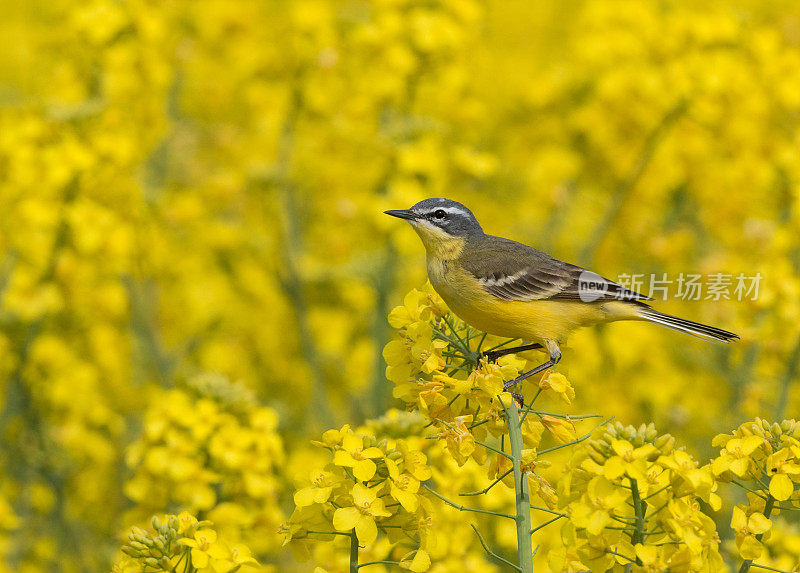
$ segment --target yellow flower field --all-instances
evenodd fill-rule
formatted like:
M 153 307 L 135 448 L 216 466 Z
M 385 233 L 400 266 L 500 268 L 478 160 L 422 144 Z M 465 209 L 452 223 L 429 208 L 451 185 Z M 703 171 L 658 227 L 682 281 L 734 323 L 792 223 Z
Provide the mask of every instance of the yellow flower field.
M 2 2 L 0 81 L 0 572 L 381 572 L 800 571 L 800 221 L 800 3 L 786 1 L 582 0 L 549 3 L 512 0 L 54 0 L 50 2 Z M 522 383 L 522 407 L 503 384 L 544 360 L 535 350 L 488 361 L 478 353 L 509 343 L 461 323 L 426 281 L 424 248 L 407 224 L 382 214 L 430 197 L 447 197 L 469 205 L 489 233 L 519 240 L 653 296 L 657 309 L 738 333 L 741 341 L 717 345 L 636 321 L 584 329 L 570 339 L 556 368 Z

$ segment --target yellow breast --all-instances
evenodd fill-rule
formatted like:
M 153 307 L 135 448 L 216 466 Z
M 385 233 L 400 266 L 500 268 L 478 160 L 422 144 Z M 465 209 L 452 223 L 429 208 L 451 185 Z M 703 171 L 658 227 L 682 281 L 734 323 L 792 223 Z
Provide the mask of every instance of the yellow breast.
M 454 313 L 473 327 L 488 333 L 509 338 L 518 338 L 539 343 L 547 339 L 563 343 L 570 333 L 581 327 L 622 318 L 621 311 L 604 303 L 587 303 L 580 301 L 556 300 L 528 301 L 511 301 L 500 299 L 488 293 L 472 275 L 458 266 L 457 262 L 428 258 L 428 276 L 433 286 Z M 631 314 L 626 309 L 623 314 Z

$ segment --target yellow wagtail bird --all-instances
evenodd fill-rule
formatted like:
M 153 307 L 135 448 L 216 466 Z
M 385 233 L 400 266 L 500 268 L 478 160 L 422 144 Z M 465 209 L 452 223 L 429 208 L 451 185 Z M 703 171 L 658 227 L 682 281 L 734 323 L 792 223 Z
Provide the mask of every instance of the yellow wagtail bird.
M 549 354 L 548 361 L 506 383 L 506 390 L 527 378 L 556 364 L 562 358 L 559 346 L 575 329 L 604 322 L 623 320 L 644 320 L 702 338 L 727 342 L 740 336 L 724 330 L 659 312 L 643 302 L 652 299 L 575 265 L 560 261 L 541 251 L 511 240 L 486 234 L 472 212 L 461 203 L 443 198 L 432 198 L 421 201 L 408 210 L 390 210 L 385 213 L 408 221 L 420 237 L 427 251 L 427 270 L 430 282 L 453 312 L 468 324 L 483 332 L 532 342 L 526 345 L 486 353 L 492 361 L 502 355 L 543 347 Z

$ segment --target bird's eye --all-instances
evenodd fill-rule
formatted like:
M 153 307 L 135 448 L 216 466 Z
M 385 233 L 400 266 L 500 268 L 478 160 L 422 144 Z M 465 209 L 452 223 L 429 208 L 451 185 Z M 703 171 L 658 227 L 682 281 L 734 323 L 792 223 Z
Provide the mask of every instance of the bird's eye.
M 441 220 L 445 219 L 446 215 L 445 211 L 441 209 L 437 209 L 439 210 L 434 211 L 432 215 L 434 219 Z

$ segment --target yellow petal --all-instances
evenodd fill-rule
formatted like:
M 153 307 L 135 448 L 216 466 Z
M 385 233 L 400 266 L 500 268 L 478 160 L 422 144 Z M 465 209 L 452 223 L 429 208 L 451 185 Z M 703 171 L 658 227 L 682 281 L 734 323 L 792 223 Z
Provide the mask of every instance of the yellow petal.
M 330 487 L 317 488 L 314 494 L 314 502 L 319 503 L 324 503 L 329 498 L 333 488 L 329 486 Z
M 374 520 L 371 517 L 362 515 L 355 526 L 356 535 L 360 543 L 366 545 L 370 544 L 375 541 L 377 534 L 377 527 Z
M 375 491 L 361 484 L 356 483 L 351 490 L 355 506 L 361 506 L 369 505 L 377 498 Z
M 762 514 L 756 511 L 755 513 L 751 514 L 748 520 L 748 530 L 755 534 L 763 534 L 771 528 L 771 521 Z
M 794 489 L 791 479 L 785 474 L 776 474 L 771 479 L 769 485 L 769 492 L 777 501 L 784 501 L 790 498 Z
M 733 460 L 730 464 L 730 470 L 735 474 L 740 477 L 744 476 L 748 469 L 749 468 L 750 460 L 749 458 L 741 458 Z
M 385 507 L 382 499 L 377 498 L 371 502 L 369 511 L 370 515 L 374 516 L 387 517 L 391 515 L 391 514 Z
M 735 531 L 740 531 L 746 529 L 747 525 L 747 519 L 745 513 L 740 507 L 736 506 L 733 509 L 731 523 L 731 528 Z
M 339 466 L 348 467 L 353 467 L 356 463 L 356 462 L 350 453 L 344 450 L 337 450 L 334 455 L 334 464 Z
M 369 458 L 378 458 L 383 457 L 383 451 L 376 447 L 369 447 L 362 451 L 362 456 Z
M 752 536 L 737 536 L 737 540 L 736 540 L 740 555 L 745 559 L 753 560 L 759 558 L 762 553 L 762 544 Z
M 430 558 L 427 552 L 423 549 L 419 549 L 413 559 L 409 567 L 409 570 L 415 573 L 422 573 L 426 571 L 430 568 L 431 562 Z
M 621 457 L 615 456 L 606 461 L 603 467 L 603 474 L 608 480 L 613 480 L 621 476 L 625 471 L 625 465 Z
M 756 435 L 752 435 L 746 437 L 741 440 L 741 451 L 746 455 L 750 454 L 757 448 L 764 443 L 764 438 Z
M 730 469 L 730 459 L 726 456 L 721 456 L 713 460 L 712 465 L 712 470 L 714 474 L 718 476 Z
M 392 497 L 400 503 L 405 510 L 411 513 L 415 512 L 419 506 L 419 499 L 415 494 L 401 490 L 392 484 L 390 488 Z
M 631 443 L 626 440 L 614 439 L 612 442 L 612 448 L 617 455 L 622 456 L 629 452 L 632 452 L 634 448 Z
M 363 438 L 359 435 L 353 433 L 349 433 L 344 436 L 342 443 L 342 447 L 346 450 L 350 452 L 360 451 L 363 447 Z
M 356 478 L 361 481 L 368 481 L 373 477 L 376 471 L 376 464 L 369 459 L 364 459 L 356 462 L 353 468 L 353 472 Z
M 386 459 L 385 461 L 389 474 L 390 478 L 397 480 L 400 476 L 400 472 L 396 462 L 390 459 Z
M 303 488 L 295 492 L 294 499 L 295 505 L 299 507 L 303 507 L 311 505 L 315 500 L 315 496 L 316 492 L 314 488 L 309 487 Z
M 658 557 L 658 548 L 654 546 L 645 546 L 641 544 L 637 544 L 635 547 L 635 552 L 636 556 L 640 558 L 644 565 L 654 564 Z
M 593 535 L 599 535 L 610 520 L 609 516 L 606 512 L 600 511 L 594 511 L 590 518 L 587 528 L 588 532 Z
M 333 526 L 338 531 L 347 531 L 353 529 L 361 516 L 360 512 L 354 507 L 337 508 L 333 517 Z
M 191 551 L 192 565 L 197 569 L 202 569 L 208 566 L 209 560 L 208 554 L 194 547 Z

